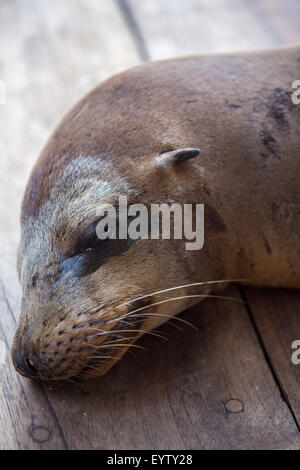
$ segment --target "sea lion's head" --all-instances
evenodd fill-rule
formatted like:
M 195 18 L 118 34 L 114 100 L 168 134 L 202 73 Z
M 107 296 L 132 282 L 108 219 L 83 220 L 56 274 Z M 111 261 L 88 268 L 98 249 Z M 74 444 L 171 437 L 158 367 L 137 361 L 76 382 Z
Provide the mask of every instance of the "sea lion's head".
M 194 252 L 185 251 L 183 240 L 165 240 L 99 239 L 95 230 L 99 219 L 98 208 L 110 204 L 115 207 L 119 204 L 119 196 L 127 196 L 128 204 L 141 203 L 149 207 L 154 203 L 198 203 L 195 189 L 199 175 L 195 175 L 194 158 L 199 154 L 197 138 L 175 110 L 166 76 L 164 87 L 160 86 L 158 79 L 149 77 L 142 68 L 113 77 L 94 90 L 69 112 L 48 142 L 31 174 L 24 197 L 21 214 L 21 240 L 18 252 L 18 270 L 23 293 L 20 318 L 12 349 L 13 362 L 17 370 L 26 376 L 49 380 L 65 379 L 72 376 L 85 377 L 104 374 L 139 336 L 196 301 L 191 298 L 160 302 L 171 297 L 170 292 L 151 295 L 157 291 L 184 284 L 195 280 L 193 264 Z M 172 297 L 184 297 L 184 289 Z

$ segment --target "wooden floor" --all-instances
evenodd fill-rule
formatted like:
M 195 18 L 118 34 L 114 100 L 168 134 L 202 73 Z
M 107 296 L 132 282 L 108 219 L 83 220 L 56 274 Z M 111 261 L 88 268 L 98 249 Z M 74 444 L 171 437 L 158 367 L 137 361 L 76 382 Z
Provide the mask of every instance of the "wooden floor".
M 169 338 L 166 342 L 150 336 L 141 339 L 140 344 L 149 350 L 128 355 L 105 376 L 91 382 L 83 388 L 70 386 L 45 387 L 22 378 L 13 369 L 9 355 L 9 350 L 19 312 L 20 290 L 15 271 L 15 254 L 19 233 L 19 206 L 29 171 L 48 135 L 64 112 L 89 89 L 108 76 L 143 61 L 194 53 L 260 48 L 300 41 L 300 2 L 296 0 L 124 0 L 42 0 L 2 0 L 0 4 L 0 79 L 6 82 L 6 104 L 0 105 L 0 221 L 0 239 L 2 250 L 0 266 L 0 346 L 6 347 L 6 361 L 0 367 L 0 449 L 230 449 L 300 449 L 300 367 L 291 363 L 291 343 L 300 338 L 300 292 L 230 287 L 224 293 L 242 299 L 244 303 L 215 300 L 205 301 L 181 316 L 197 327 L 198 332 L 185 325 L 181 331 L 166 323 L 160 330 Z

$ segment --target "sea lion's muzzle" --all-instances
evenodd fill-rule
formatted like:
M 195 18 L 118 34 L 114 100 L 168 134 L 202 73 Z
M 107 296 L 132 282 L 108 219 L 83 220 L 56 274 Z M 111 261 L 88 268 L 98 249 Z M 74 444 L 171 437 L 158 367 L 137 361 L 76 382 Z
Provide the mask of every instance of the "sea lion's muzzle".
M 16 332 L 11 350 L 12 361 L 15 368 L 20 374 L 26 377 L 33 378 L 38 377 L 41 366 L 41 362 L 39 357 L 36 353 L 34 347 L 33 336 L 30 331 L 26 324 L 25 318 L 20 324 Z
M 12 358 L 15 369 L 22 375 L 28 377 L 33 378 L 38 375 L 38 370 L 34 364 L 38 363 L 38 358 L 29 354 L 25 349 L 19 350 L 13 347 L 12 352 Z
M 300 73 L 300 47 L 279 50 L 220 56 L 196 56 L 145 64 L 112 77 L 90 92 L 67 114 L 49 140 L 36 163 L 26 188 L 21 211 L 21 236 L 18 259 L 19 276 L 23 291 L 21 314 L 12 353 L 15 366 L 22 374 L 43 380 L 84 379 L 106 373 L 141 335 L 152 330 L 221 287 L 230 280 L 248 279 L 249 285 L 266 286 L 299 287 L 299 148 L 300 108 L 292 103 L 287 92 Z M 154 204 L 160 220 L 167 219 L 170 237 L 160 237 L 159 223 L 149 224 L 149 210 Z M 185 210 L 194 205 L 204 208 L 203 230 L 198 230 L 196 213 L 186 226 Z M 114 218 L 109 237 L 98 237 L 99 223 L 103 230 L 110 221 L 103 216 L 103 208 Z M 205 231 L 203 249 L 185 243 Z M 175 226 L 182 229 L 173 236 Z M 121 203 L 126 195 L 126 209 Z
M 37 362 L 37 358 L 33 351 L 32 333 L 30 331 L 30 326 L 32 322 L 28 321 L 27 315 L 21 315 L 19 323 L 18 328 L 15 334 L 11 350 L 12 361 L 14 366 L 18 372 L 27 377 L 36 377 L 37 373 L 37 368 L 33 365 Z
M 26 377 L 45 381 L 64 380 L 75 376 L 81 379 L 94 375 L 94 371 L 97 370 L 97 375 L 104 373 L 123 355 L 130 345 L 140 334 L 140 323 L 133 327 L 131 322 L 127 318 L 129 308 L 113 308 L 110 301 L 110 308 L 95 313 L 93 310 L 84 311 L 76 314 L 59 311 L 54 312 L 51 308 L 39 309 L 42 320 L 36 315 L 30 315 L 36 319 L 32 322 L 28 320 L 28 315 L 22 310 L 19 326 L 13 342 L 11 353 L 14 366 L 19 373 Z

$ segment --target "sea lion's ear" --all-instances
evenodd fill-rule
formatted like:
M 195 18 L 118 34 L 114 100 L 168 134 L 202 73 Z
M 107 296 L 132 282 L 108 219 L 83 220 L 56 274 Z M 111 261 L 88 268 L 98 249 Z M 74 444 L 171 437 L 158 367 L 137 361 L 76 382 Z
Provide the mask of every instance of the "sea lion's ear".
M 198 156 L 200 152 L 200 148 L 180 148 L 182 149 L 171 150 L 173 151 L 166 152 L 159 154 L 156 158 L 156 164 L 159 166 L 164 166 L 174 164 L 178 164 L 190 159 L 194 158 Z

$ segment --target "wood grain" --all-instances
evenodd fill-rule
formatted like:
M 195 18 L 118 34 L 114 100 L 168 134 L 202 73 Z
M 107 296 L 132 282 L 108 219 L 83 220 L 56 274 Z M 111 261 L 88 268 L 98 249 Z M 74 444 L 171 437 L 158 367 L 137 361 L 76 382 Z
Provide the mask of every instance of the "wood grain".
M 0 424 L 0 449 L 49 449 L 53 448 L 60 449 L 64 449 L 66 445 L 53 409 L 43 389 L 40 385 L 36 387 L 29 382 L 27 384 L 20 376 L 15 373 L 9 357 L 11 340 L 16 326 L 15 311 L 15 302 L 16 298 L 9 293 L 3 280 L 1 278 L 0 285 L 0 309 L 1 313 L 0 330 L 0 340 L 5 344 L 6 362 L 0 364 L 0 401 L 1 405 Z
M 31 384 L 15 373 L 10 360 L 9 350 L 19 312 L 20 290 L 15 267 L 16 251 L 19 235 L 19 207 L 29 172 L 48 136 L 63 114 L 88 90 L 110 75 L 140 62 L 135 42 L 115 2 L 88 0 L 83 3 L 70 0 L 16 1 L 0 2 L 1 33 L 0 50 L 0 79 L 6 81 L 6 103 L 0 105 L 0 159 L 1 163 L 0 182 L 0 240 L 2 251 L 0 262 L 0 324 L 1 338 L 6 348 L 6 363 L 0 365 L 0 448 L 50 448 L 61 449 L 67 445 L 60 430 L 59 419 L 54 412 L 46 392 L 42 387 Z
M 134 354 L 129 354 L 106 375 L 91 382 L 82 389 L 71 386 L 52 389 L 48 393 L 56 414 L 59 418 L 65 437 L 71 448 L 130 449 L 206 449 L 297 448 L 300 443 L 300 437 L 295 423 L 275 383 L 249 318 L 244 304 L 229 301 L 209 300 L 186 312 L 183 318 L 198 328 L 198 332 L 174 319 L 173 323 L 183 328 L 181 332 L 168 323 L 158 331 L 166 337 L 167 341 L 147 335 L 138 343 L 149 351 L 136 350 Z M 240 299 L 238 289 L 232 285 L 224 294 Z
M 174 54 L 189 54 L 249 49 L 276 46 L 291 42 L 300 42 L 300 2 L 277 0 L 254 0 L 251 4 L 245 0 L 238 2 L 232 1 L 200 2 L 196 0 L 189 0 L 183 4 L 180 0 L 156 2 L 139 2 L 135 0 L 127 0 L 135 16 L 151 58 L 161 59 Z M 300 329 L 300 319 L 299 313 L 300 292 L 276 291 L 276 297 L 273 290 L 248 289 L 244 292 L 248 301 L 249 315 L 254 321 L 257 334 L 275 380 L 283 393 L 299 427 L 300 420 L 298 391 L 300 386 L 298 369 L 291 361 L 291 344 Z M 285 328 L 280 327 L 285 323 Z
M 166 58 L 171 56 L 257 49 L 281 45 L 299 39 L 299 17 L 296 13 L 300 6 L 293 1 L 277 0 L 272 1 L 224 0 L 207 1 L 191 0 L 170 0 L 152 1 L 126 0 L 138 25 L 150 56 L 152 60 Z M 292 17 L 293 31 L 287 34 Z
M 278 381 L 282 391 L 287 401 L 300 428 L 300 365 L 293 364 L 292 359 L 292 355 L 295 350 L 292 347 L 293 342 L 300 339 L 300 297 L 299 292 L 280 289 L 254 289 L 248 288 L 244 290 L 246 299 L 251 310 L 254 322 L 259 333 L 272 367 L 274 373 Z

